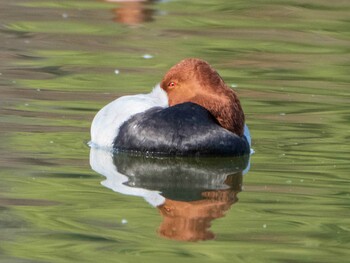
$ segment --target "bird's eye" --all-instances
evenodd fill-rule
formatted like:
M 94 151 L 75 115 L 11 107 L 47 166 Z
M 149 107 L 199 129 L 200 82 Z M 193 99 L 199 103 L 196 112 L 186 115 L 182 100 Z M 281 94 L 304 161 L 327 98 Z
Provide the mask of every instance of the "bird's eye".
M 176 85 L 176 83 L 174 82 L 170 82 L 168 85 L 168 87 L 175 87 Z

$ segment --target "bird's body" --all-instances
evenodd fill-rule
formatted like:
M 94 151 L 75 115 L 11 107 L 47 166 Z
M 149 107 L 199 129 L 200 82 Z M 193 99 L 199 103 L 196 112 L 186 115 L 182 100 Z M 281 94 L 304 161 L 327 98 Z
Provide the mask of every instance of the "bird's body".
M 196 59 L 187 59 L 172 67 L 165 76 L 160 85 L 156 86 L 151 93 L 127 96 L 123 96 L 108 104 L 99 111 L 92 122 L 91 131 L 91 143 L 98 147 L 130 152 L 155 155 L 240 155 L 249 154 L 251 142 L 249 131 L 244 122 L 244 114 L 236 93 L 231 89 L 227 87 L 219 75 L 204 61 Z

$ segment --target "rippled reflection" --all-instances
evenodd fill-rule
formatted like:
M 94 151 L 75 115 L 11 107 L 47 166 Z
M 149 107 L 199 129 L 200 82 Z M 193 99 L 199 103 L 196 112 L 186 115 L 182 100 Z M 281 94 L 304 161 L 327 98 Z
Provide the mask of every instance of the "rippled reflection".
M 90 164 L 92 169 L 106 177 L 102 184 L 106 187 L 123 194 L 143 197 L 146 201 L 159 210 L 163 220 L 160 225 L 158 232 L 161 236 L 172 239 L 186 241 L 193 241 L 214 239 L 215 235 L 210 229 L 211 221 L 217 218 L 223 217 L 225 213 L 232 205 L 238 201 L 237 194 L 241 191 L 242 183 L 242 177 L 249 169 L 249 156 L 230 158 L 151 158 L 143 156 L 132 156 L 124 154 L 113 154 L 100 149 L 91 148 L 90 155 Z
M 117 7 L 113 8 L 113 13 L 115 14 L 114 21 L 124 24 L 131 25 L 135 25 L 140 24 L 144 22 L 148 22 L 153 21 L 154 10 L 149 7 L 152 2 L 156 2 L 153 0 L 103 0 L 106 2 L 112 3 L 116 3 Z

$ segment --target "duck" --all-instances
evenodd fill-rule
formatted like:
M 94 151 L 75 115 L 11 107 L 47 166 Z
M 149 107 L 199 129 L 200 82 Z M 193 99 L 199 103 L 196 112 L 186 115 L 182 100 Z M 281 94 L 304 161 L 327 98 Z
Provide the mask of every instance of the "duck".
M 196 58 L 187 58 L 172 66 L 166 73 L 160 83 L 156 85 L 150 93 L 122 96 L 111 102 L 98 111 L 91 124 L 91 137 L 90 146 L 102 148 L 118 152 L 124 152 L 160 156 L 239 156 L 251 153 L 251 138 L 249 129 L 245 122 L 245 116 L 240 101 L 236 92 L 226 84 L 217 71 L 204 60 Z

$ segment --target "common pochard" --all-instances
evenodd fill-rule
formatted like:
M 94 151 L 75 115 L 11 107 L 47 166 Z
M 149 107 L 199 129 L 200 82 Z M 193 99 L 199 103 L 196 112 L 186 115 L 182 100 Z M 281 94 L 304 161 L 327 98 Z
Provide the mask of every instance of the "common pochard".
M 228 87 L 216 71 L 205 61 L 194 58 L 189 58 L 178 63 L 167 72 L 161 82 L 148 94 L 142 94 L 120 97 L 104 107 L 96 114 L 91 127 L 91 146 L 129 152 L 154 155 L 212 155 L 216 156 L 225 155 L 240 155 L 249 154 L 251 142 L 249 130 L 245 122 L 244 114 L 238 97 L 234 90 Z

